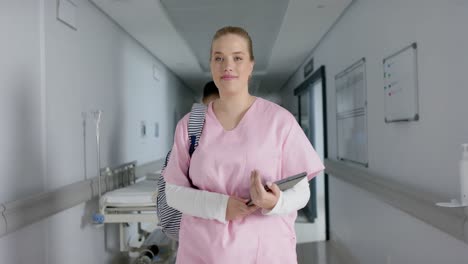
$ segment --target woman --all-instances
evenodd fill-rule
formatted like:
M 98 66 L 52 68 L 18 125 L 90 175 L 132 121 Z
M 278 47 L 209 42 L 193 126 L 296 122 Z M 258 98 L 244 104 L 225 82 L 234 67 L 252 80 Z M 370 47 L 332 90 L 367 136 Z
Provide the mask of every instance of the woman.
M 292 115 L 280 106 L 249 94 L 248 83 L 253 71 L 254 61 L 251 38 L 244 29 L 236 27 L 226 27 L 217 31 L 212 42 L 210 64 L 213 79 L 219 90 L 220 98 L 209 104 L 204 127 L 198 147 L 190 160 L 188 152 L 189 145 L 187 132 L 188 114 L 177 125 L 171 158 L 164 174 L 167 184 L 166 190 L 168 204 L 183 213 L 181 224 L 177 263 L 270 263 L 286 264 L 296 263 L 296 240 L 294 225 L 298 210 L 306 205 L 310 196 L 308 181 L 325 168 L 304 133 Z M 308 176 L 293 188 L 283 192 L 272 182 L 305 171 Z M 265 191 L 263 184 L 268 184 L 272 192 Z M 250 197 L 253 201 L 253 206 L 245 205 Z
M 219 98 L 219 93 L 218 89 L 213 81 L 209 81 L 209 82 L 205 84 L 203 91 L 202 103 L 206 105 L 208 105 L 210 102 L 215 100 Z

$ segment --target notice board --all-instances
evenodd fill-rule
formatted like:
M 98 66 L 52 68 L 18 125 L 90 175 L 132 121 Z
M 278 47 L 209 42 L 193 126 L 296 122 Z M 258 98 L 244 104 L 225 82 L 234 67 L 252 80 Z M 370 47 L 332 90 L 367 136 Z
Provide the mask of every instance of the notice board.
M 349 161 L 366 166 L 368 165 L 367 114 L 366 83 L 366 77 L 365 58 L 363 58 L 335 76 L 336 100 L 337 139 L 338 155 L 337 159 Z
M 419 120 L 418 91 L 417 47 L 416 43 L 410 45 L 384 59 L 383 60 L 384 88 L 385 123 L 391 122 L 412 121 Z

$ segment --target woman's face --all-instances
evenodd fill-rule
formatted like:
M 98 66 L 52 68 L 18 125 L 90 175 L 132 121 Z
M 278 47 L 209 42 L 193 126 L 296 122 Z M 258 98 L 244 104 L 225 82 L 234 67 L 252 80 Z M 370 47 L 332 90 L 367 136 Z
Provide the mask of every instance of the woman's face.
M 212 47 L 211 59 L 210 66 L 213 80 L 220 91 L 220 95 L 232 95 L 244 92 L 248 92 L 248 86 L 249 78 L 253 70 L 254 62 L 250 60 L 250 56 L 247 41 L 243 37 L 233 34 L 228 34 L 218 38 L 213 42 Z

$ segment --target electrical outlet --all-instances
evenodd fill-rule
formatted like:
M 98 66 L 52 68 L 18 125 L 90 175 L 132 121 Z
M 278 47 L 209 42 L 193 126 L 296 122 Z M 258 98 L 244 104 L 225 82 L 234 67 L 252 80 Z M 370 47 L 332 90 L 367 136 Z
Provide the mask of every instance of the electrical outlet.
M 161 78 L 160 75 L 160 71 L 158 67 L 154 64 L 153 67 L 153 79 L 159 82 Z
M 141 121 L 140 128 L 140 135 L 142 138 L 146 136 L 146 125 L 145 121 Z
M 155 122 L 154 127 L 154 137 L 157 138 L 159 137 L 159 126 L 158 122 Z

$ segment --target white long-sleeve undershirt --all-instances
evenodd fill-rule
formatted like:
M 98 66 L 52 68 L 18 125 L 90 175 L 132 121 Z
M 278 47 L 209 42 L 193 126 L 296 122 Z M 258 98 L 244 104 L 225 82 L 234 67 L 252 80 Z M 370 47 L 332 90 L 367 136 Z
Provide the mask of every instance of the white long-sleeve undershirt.
M 207 219 L 211 219 L 219 221 L 223 223 L 227 223 L 226 218 L 226 212 L 229 196 L 227 195 L 190 188 L 166 183 L 166 197 L 168 205 L 186 214 Z M 275 206 L 271 211 L 262 209 L 262 214 L 267 215 L 285 215 L 303 208 L 307 203 L 310 197 L 310 192 L 307 178 L 304 178 L 292 188 L 285 191 L 280 191 L 280 196 Z

